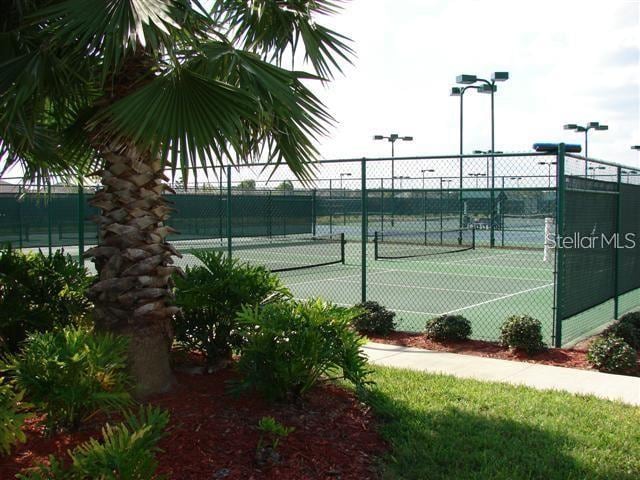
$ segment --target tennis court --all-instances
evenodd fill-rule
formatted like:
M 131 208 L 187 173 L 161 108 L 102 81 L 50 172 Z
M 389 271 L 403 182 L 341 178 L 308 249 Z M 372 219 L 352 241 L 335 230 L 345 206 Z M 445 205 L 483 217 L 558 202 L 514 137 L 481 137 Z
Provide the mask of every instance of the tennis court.
M 495 341 L 499 332 L 499 327 L 506 317 L 515 313 L 536 312 L 543 325 L 547 342 L 551 338 L 553 322 L 553 258 L 543 262 L 542 250 L 491 249 L 480 247 L 468 249 L 462 244 L 459 251 L 447 246 L 427 247 L 425 256 L 397 259 L 375 259 L 373 242 L 367 243 L 366 296 L 396 311 L 399 329 L 407 331 L 422 331 L 427 319 L 445 313 L 461 313 L 473 323 L 474 337 Z M 360 302 L 362 281 L 361 244 L 357 241 L 348 241 L 342 245 L 339 236 L 310 239 L 287 239 L 234 241 L 233 257 L 251 263 L 270 266 L 273 270 L 287 270 L 277 272 L 296 298 L 323 297 L 341 305 L 350 306 Z M 212 248 L 211 243 L 200 245 L 189 242 L 177 247 L 187 253 L 179 263 L 186 265 L 199 263 L 192 253 L 198 250 L 226 251 L 226 243 L 218 240 L 218 246 Z M 416 243 L 409 245 L 394 245 L 394 252 L 401 257 L 403 252 L 415 253 Z M 340 250 L 344 249 L 344 264 Z M 322 265 L 309 268 L 303 266 Z

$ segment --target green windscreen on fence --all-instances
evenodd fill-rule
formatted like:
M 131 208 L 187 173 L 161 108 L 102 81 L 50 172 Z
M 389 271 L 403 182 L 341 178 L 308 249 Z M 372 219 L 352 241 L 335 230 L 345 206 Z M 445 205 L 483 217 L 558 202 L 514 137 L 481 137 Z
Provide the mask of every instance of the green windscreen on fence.
M 579 178 L 567 178 L 567 186 L 565 202 L 563 233 L 561 252 L 564 268 L 558 273 L 562 288 L 562 294 L 558 301 L 563 319 L 571 317 L 609 300 L 615 296 L 615 245 L 605 240 L 615 238 L 616 231 L 617 195 L 615 183 Z
M 623 247 L 619 251 L 619 293 L 622 294 L 640 288 L 640 186 L 628 184 L 621 184 L 620 195 L 620 204 L 621 208 L 620 217 L 620 227 L 621 235 L 620 242 Z

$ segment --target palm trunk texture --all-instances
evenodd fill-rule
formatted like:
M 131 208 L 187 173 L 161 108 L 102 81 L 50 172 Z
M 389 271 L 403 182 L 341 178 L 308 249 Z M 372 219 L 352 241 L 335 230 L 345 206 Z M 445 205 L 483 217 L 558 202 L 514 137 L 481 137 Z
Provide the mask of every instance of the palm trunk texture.
M 91 204 L 102 212 L 94 218 L 100 229 L 100 242 L 98 246 L 87 251 L 85 256 L 93 258 L 99 277 L 87 294 L 96 306 L 94 316 L 97 329 L 129 337 L 130 370 L 135 383 L 135 394 L 140 397 L 168 390 L 172 382 L 169 355 L 173 337 L 170 319 L 179 309 L 172 305 L 172 275 L 182 271 L 173 265 L 172 256 L 180 254 L 164 240 L 175 230 L 165 225 L 171 210 L 162 194 L 171 188 L 166 184 L 161 161 L 153 158 L 149 153 L 138 151 L 134 146 L 121 144 L 114 148 L 103 148 L 104 169 L 98 173 L 102 176 L 102 189 L 91 199 Z

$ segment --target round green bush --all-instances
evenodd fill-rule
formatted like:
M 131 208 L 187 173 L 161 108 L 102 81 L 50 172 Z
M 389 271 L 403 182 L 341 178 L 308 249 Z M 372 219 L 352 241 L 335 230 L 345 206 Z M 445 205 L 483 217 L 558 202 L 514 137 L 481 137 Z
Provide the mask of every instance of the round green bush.
M 640 311 L 635 311 L 627 313 L 620 318 L 620 323 L 625 323 L 630 325 L 636 329 L 638 337 L 640 337 Z
M 353 319 L 353 323 L 355 328 L 362 333 L 368 333 L 380 335 L 387 335 L 395 330 L 396 325 L 394 320 L 396 315 L 395 312 L 389 310 L 375 301 L 368 301 L 363 303 L 358 304 L 357 308 L 361 309 L 362 313 Z
M 542 334 L 542 326 L 540 321 L 527 315 L 514 315 L 507 318 L 501 327 L 500 334 L 500 343 L 504 346 L 523 351 L 529 354 L 537 353 L 545 349 Z
M 602 332 L 602 336 L 614 336 L 622 339 L 635 350 L 640 350 L 640 333 L 631 323 L 627 322 L 618 321 L 615 322 Z
M 465 340 L 472 334 L 472 328 L 470 322 L 464 317 L 460 315 L 442 315 L 427 321 L 426 327 L 426 336 L 431 339 L 438 341 L 458 341 Z
M 625 373 L 636 369 L 637 353 L 623 339 L 613 336 L 605 336 L 597 339 L 592 343 L 587 354 L 587 359 L 591 365 L 601 371 L 611 373 Z

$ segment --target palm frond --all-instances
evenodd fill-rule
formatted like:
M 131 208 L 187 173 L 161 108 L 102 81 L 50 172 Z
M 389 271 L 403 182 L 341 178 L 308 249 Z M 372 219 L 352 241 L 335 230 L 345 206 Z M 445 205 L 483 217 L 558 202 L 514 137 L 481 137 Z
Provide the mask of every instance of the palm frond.
M 301 40 L 304 47 L 305 58 L 310 61 L 317 74 L 325 78 L 331 78 L 334 71 L 341 72 L 340 61 L 351 62 L 354 52 L 347 37 L 317 23 L 316 17 L 320 15 L 333 15 L 342 9 L 343 0 L 284 0 L 280 1 L 264 0 L 243 1 L 239 0 L 219 0 L 214 2 L 213 11 L 214 17 L 221 23 L 226 25 L 233 34 L 233 39 L 243 47 L 279 64 L 287 51 L 294 57 Z

